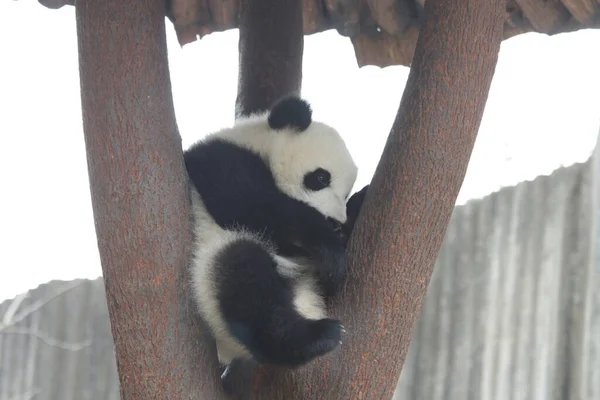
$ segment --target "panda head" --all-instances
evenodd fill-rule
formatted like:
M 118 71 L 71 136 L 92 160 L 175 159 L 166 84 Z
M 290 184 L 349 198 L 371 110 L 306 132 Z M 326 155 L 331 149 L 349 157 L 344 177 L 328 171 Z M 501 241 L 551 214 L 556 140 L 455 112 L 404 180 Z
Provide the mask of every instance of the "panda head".
M 343 223 L 347 220 L 346 202 L 357 177 L 357 167 L 343 139 L 335 129 L 323 123 L 312 120 L 312 111 L 307 101 L 295 96 L 281 98 L 265 115 L 269 133 L 268 146 L 263 147 L 263 153 L 268 162 L 278 187 L 289 196 L 306 203 L 315 208 L 323 215 Z

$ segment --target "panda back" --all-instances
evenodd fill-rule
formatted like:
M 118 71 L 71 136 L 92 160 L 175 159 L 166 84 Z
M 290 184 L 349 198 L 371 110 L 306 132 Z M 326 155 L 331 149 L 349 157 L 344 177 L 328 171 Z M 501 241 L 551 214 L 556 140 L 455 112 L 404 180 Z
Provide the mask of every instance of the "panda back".
M 252 211 L 256 203 L 280 201 L 282 194 L 278 189 L 271 171 L 261 156 L 248 149 L 229 141 L 218 138 L 212 138 L 211 140 L 200 142 L 193 146 L 184 153 L 184 160 L 189 177 L 194 187 L 201 197 L 207 212 L 218 225 L 224 228 L 235 227 L 245 214 Z

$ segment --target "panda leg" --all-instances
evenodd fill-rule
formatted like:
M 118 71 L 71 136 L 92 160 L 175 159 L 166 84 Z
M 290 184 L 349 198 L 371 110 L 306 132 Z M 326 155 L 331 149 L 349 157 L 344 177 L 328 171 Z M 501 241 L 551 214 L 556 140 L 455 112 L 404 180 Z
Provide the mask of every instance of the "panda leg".
M 216 280 L 218 289 L 218 298 L 223 318 L 232 336 L 250 352 L 257 362 L 294 367 L 302 365 L 335 349 L 341 342 L 342 326 L 339 321 L 327 318 L 317 320 L 304 318 L 295 308 L 292 282 L 278 273 L 276 260 L 259 244 L 245 239 L 238 239 L 222 249 L 217 258 Z

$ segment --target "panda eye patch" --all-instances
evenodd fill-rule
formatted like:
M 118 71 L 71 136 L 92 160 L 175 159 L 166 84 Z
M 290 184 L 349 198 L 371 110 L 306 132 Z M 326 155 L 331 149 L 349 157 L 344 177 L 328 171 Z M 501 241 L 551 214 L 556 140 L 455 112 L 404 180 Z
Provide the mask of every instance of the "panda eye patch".
M 318 168 L 311 172 L 307 173 L 304 177 L 304 186 L 308 189 L 313 191 L 317 191 L 325 188 L 329 186 L 331 182 L 331 174 L 326 170 L 322 168 Z

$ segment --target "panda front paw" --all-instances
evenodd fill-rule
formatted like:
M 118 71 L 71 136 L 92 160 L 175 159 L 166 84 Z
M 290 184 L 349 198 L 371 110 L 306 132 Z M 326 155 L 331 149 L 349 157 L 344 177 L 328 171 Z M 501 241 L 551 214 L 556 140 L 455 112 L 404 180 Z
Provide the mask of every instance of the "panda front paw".
M 286 357 L 285 363 L 294 368 L 308 363 L 319 357 L 323 356 L 332 351 L 342 344 L 342 335 L 345 331 L 340 321 L 327 318 L 319 320 L 306 320 L 306 330 L 304 330 L 304 335 L 298 338 L 299 340 L 294 347 L 288 350 Z
M 326 353 L 334 349 L 339 345 L 342 344 L 342 334 L 346 331 L 339 320 L 325 318 L 313 322 L 310 328 L 310 333 L 311 339 L 309 343 L 309 346 L 314 354 L 321 355 Z
M 359 191 L 353 194 L 348 201 L 346 205 L 347 215 L 347 221 L 343 224 L 342 228 L 345 244 L 346 245 L 353 231 L 355 223 L 357 219 L 363 204 L 366 195 L 370 185 L 367 185 Z
M 273 345 L 268 357 L 263 360 L 264 364 L 282 365 L 293 368 L 299 367 L 311 362 L 317 358 L 323 356 L 337 348 L 342 342 L 342 336 L 345 331 L 340 321 L 327 318 L 317 320 L 304 319 L 294 325 L 294 332 L 285 336 L 286 340 L 282 341 L 274 340 L 269 343 Z
M 332 248 L 327 246 L 322 246 L 317 249 L 316 248 L 317 274 L 320 286 L 324 296 L 327 298 L 334 296 L 339 290 L 346 279 L 347 271 L 346 267 L 347 263 L 347 256 L 345 251 L 341 246 Z

